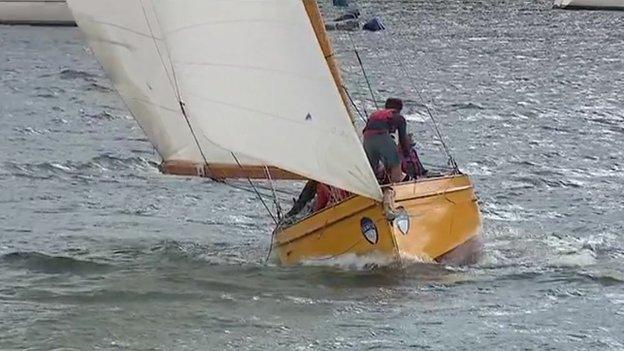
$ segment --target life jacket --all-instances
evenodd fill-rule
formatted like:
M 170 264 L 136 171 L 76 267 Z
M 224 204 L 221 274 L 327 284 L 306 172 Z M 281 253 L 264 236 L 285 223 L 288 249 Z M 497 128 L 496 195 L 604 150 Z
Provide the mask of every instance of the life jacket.
M 423 166 L 415 149 L 411 148 L 407 154 L 406 154 L 399 149 L 399 153 L 401 161 L 402 171 L 407 174 L 411 178 L 416 178 L 424 175 L 426 171 Z
M 364 136 L 386 133 L 391 133 L 395 132 L 396 128 L 394 121 L 395 110 L 391 109 L 383 109 L 375 112 L 371 114 L 367 121 L 366 126 L 364 129 Z

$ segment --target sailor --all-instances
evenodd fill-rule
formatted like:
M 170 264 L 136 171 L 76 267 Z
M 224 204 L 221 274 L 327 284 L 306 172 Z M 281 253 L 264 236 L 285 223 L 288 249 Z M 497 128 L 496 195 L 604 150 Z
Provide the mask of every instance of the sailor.
M 315 212 L 339 202 L 350 196 L 350 193 L 344 190 L 333 187 L 319 182 L 316 188 L 316 201 L 314 209 Z
M 318 182 L 311 180 L 309 180 L 306 184 L 300 195 L 299 195 L 298 199 L 293 199 L 293 206 L 291 210 L 287 213 L 286 218 L 292 218 L 296 216 L 315 198 L 318 186 Z
M 388 98 L 385 104 L 385 108 L 377 111 L 370 115 L 363 133 L 363 142 L 365 151 L 371 166 L 373 170 L 377 170 L 381 161 L 388 176 L 391 183 L 401 182 L 405 176 L 402 171 L 401 166 L 401 160 L 399 152 L 408 154 L 411 147 L 406 132 L 406 120 L 400 113 L 403 107 L 403 103 L 400 99 L 392 98 Z M 398 131 L 399 141 L 399 149 L 390 135 Z
M 406 174 L 408 179 L 416 179 L 422 177 L 426 175 L 428 171 L 425 169 L 420 160 L 413 141 L 413 136 L 411 133 L 407 135 L 407 140 L 409 144 L 409 150 L 403 150 L 399 145 L 399 153 L 401 161 L 401 165 L 402 171 Z

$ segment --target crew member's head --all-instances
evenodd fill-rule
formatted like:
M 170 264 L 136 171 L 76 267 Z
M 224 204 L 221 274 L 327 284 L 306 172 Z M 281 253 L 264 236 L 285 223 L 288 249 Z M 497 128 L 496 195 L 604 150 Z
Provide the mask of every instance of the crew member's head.
M 395 98 L 389 98 L 386 100 L 385 107 L 387 109 L 392 109 L 398 111 L 396 112 L 401 112 L 402 108 L 403 108 L 403 104 L 402 100 Z

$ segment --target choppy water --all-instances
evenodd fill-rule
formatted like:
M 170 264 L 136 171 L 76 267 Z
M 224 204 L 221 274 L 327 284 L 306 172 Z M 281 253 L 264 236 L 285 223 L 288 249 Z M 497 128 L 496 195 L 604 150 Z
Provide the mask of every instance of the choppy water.
M 378 95 L 415 96 L 398 62 L 399 55 L 435 110 L 453 152 L 463 168 L 474 176 L 484 216 L 487 255 L 479 265 L 463 268 L 419 265 L 403 268 L 366 268 L 359 260 L 345 259 L 330 267 L 303 266 L 288 269 L 264 263 L 272 223 L 252 194 L 203 180 L 159 175 L 154 165 L 159 161 L 145 137 L 119 101 L 76 28 L 16 27 L 0 26 L 0 287 L 0 349 L 151 350 L 275 349 L 294 350 L 339 349 L 509 349 L 624 350 L 624 104 L 621 97 L 624 91 L 624 12 L 552 11 L 548 1 L 429 1 L 371 1 L 363 4 L 365 14 L 381 14 L 390 30 L 387 34 L 354 33 L 352 39 L 362 54 Z M 332 32 L 352 92 L 361 102 L 367 95 L 347 35 Z M 422 106 L 411 104 L 410 118 L 425 160 L 437 162 L 441 160 Z

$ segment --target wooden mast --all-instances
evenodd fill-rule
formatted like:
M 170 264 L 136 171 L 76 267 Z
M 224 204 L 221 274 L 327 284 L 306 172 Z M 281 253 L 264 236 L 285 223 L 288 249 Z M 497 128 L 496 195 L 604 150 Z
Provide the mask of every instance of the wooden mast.
M 341 74 L 340 68 L 334 56 L 332 45 L 325 29 L 325 25 L 316 0 L 302 0 L 304 6 L 309 18 L 331 73 L 334 81 L 338 89 L 344 104 L 347 110 L 352 123 L 355 123 L 354 115 L 350 107 L 350 102 L 344 87 L 344 83 Z

